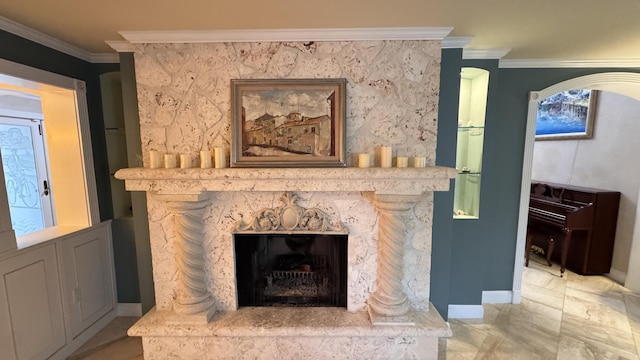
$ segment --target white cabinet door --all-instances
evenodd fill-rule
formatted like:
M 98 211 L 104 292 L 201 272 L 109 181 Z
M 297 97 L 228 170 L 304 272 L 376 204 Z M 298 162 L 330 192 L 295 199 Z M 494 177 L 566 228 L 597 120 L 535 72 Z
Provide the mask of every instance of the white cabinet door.
M 52 244 L 1 262 L 0 269 L 0 359 L 45 359 L 64 346 L 66 342 L 63 312 L 59 285 L 58 268 L 55 245 Z
M 108 224 L 99 226 L 89 231 L 82 232 L 72 237 L 63 240 L 62 245 L 63 283 L 65 302 L 68 313 L 72 339 L 76 337 L 83 331 L 115 307 L 114 272 L 110 236 L 110 228 Z

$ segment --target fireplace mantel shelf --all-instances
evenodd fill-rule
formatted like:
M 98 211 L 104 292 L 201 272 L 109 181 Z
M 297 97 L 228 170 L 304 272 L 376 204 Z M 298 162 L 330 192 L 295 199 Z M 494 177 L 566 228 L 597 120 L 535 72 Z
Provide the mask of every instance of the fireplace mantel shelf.
M 128 168 L 117 171 L 114 177 L 125 181 L 126 189 L 130 191 L 145 191 L 163 194 L 177 194 L 211 192 L 246 191 L 300 191 L 323 192 L 368 191 L 384 194 L 421 194 L 431 191 L 445 191 L 449 189 L 449 180 L 455 178 L 457 171 L 453 168 L 435 166 L 423 168 L 271 168 L 173 169 Z

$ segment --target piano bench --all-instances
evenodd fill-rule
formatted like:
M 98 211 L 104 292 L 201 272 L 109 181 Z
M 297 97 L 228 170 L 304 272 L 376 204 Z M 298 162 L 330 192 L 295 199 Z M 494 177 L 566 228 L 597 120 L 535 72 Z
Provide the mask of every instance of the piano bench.
M 546 257 L 547 265 L 552 266 L 551 260 L 551 256 L 555 247 L 555 241 L 552 235 L 529 231 L 527 235 L 526 243 L 525 266 L 528 267 L 529 263 L 530 253 L 534 251 L 535 247 L 539 248 L 543 250 Z

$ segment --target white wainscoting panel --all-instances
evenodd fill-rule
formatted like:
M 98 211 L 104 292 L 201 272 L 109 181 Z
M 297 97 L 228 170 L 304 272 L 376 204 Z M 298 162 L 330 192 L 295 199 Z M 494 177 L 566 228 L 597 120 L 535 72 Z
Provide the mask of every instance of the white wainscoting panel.
M 60 293 L 57 261 L 55 245 L 51 245 L 27 252 L 0 263 L 0 323 L 11 325 L 8 329 L 3 325 L 0 331 L 2 336 L 0 354 L 1 359 L 42 359 L 47 358 L 65 345 L 66 341 L 63 311 Z

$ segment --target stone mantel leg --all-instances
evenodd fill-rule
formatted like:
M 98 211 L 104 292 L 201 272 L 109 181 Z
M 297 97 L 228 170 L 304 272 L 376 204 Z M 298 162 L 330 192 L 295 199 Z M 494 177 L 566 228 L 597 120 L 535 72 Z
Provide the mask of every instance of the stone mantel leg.
M 206 322 L 215 311 L 212 298 L 207 289 L 205 281 L 205 264 L 203 244 L 204 240 L 204 225 L 202 220 L 203 212 L 209 202 L 204 194 L 186 194 L 184 195 L 159 195 L 160 199 L 165 201 L 167 207 L 174 217 L 174 223 L 176 259 L 178 270 L 178 277 L 174 307 L 175 314 L 190 315 L 205 313 Z
M 368 301 L 369 308 L 377 315 L 388 317 L 395 317 L 402 316 L 408 313 L 410 309 L 410 303 L 403 289 L 404 246 L 406 242 L 407 230 L 405 217 L 413 208 L 416 202 L 421 199 L 423 195 L 410 195 L 376 194 L 372 201 L 379 214 L 379 221 L 378 264 L 376 290 L 371 296 Z

